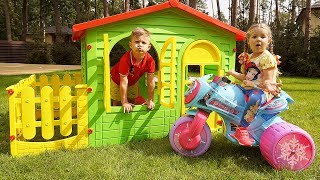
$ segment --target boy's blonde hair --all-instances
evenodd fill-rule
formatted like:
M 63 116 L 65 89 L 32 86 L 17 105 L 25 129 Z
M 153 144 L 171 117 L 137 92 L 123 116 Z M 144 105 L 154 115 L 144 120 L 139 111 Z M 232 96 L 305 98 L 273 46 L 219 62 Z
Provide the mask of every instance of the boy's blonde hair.
M 148 36 L 146 37 L 150 38 L 150 34 L 151 34 L 149 31 L 144 28 L 142 28 L 138 27 L 134 29 L 131 34 L 131 40 L 132 38 L 132 37 L 136 36 L 140 37 L 138 36 Z

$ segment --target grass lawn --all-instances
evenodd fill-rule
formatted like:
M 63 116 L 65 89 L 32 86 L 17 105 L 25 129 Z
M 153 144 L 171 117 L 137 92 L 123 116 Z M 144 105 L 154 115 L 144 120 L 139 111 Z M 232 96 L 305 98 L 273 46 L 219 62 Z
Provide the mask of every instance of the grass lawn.
M 260 153 L 259 147 L 250 148 L 234 145 L 230 142 L 221 134 L 214 134 L 211 146 L 208 151 L 203 156 L 196 158 L 185 157 L 175 154 L 170 145 L 168 138 L 152 140 L 146 140 L 138 142 L 132 142 L 122 145 L 113 145 L 96 148 L 87 148 L 75 151 L 63 150 L 53 152 L 49 152 L 36 156 L 32 156 L 13 158 L 9 155 L 9 133 L 8 96 L 5 88 L 29 76 L 27 75 L 21 75 L 17 76 L 0 76 L 0 124 L 0 179 L 117 179 L 232 179 L 320 179 L 320 168 L 319 151 L 317 151 L 315 159 L 313 163 L 307 170 L 299 172 L 283 171 L 278 171 L 272 168 L 264 159 Z M 320 144 L 320 108 L 319 104 L 320 88 L 320 79 L 313 79 L 298 77 L 282 77 L 283 88 L 296 102 L 290 106 L 290 109 L 280 114 L 289 122 L 295 124 L 307 131 L 313 138 L 317 148 Z

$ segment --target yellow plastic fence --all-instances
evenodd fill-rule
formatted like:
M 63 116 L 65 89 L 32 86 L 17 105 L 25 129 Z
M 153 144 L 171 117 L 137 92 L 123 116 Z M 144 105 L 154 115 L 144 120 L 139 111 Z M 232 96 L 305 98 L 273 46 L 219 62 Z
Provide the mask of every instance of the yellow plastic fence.
M 10 86 L 6 89 L 9 95 L 10 142 L 10 149 L 12 156 L 17 156 L 33 154 L 38 154 L 44 151 L 59 149 L 76 149 L 88 146 L 88 116 L 87 95 L 88 89 L 86 84 L 82 84 L 81 74 L 77 73 L 73 75 L 65 74 L 61 81 L 58 75 L 53 75 L 49 78 L 45 75 L 41 75 L 37 80 L 36 76 L 32 75 L 28 78 L 22 80 L 17 84 Z

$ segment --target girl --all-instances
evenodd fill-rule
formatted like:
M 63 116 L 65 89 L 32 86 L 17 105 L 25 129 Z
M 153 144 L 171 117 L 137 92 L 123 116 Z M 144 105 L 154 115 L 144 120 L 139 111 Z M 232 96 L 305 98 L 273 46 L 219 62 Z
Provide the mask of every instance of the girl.
M 280 84 L 276 82 L 277 75 L 279 75 L 277 65 L 279 61 L 272 51 L 272 36 L 270 28 L 265 24 L 260 24 L 255 24 L 250 27 L 247 32 L 247 42 L 252 51 L 251 55 L 245 52 L 239 55 L 239 61 L 242 65 L 242 73 L 239 73 L 233 70 L 228 71 L 226 75 L 231 75 L 242 82 L 246 82 L 239 87 L 243 92 L 247 103 L 240 124 L 233 136 L 239 143 L 240 145 L 251 146 L 254 141 L 249 135 L 247 128 L 250 125 L 257 110 L 260 106 L 280 93 Z M 258 74 L 255 74 L 256 77 L 251 80 L 253 84 L 257 84 L 254 87 L 246 85 L 246 83 L 248 72 L 251 73 L 252 72 L 248 69 L 253 67 L 253 66 L 258 68 Z M 268 46 L 271 52 L 267 50 Z

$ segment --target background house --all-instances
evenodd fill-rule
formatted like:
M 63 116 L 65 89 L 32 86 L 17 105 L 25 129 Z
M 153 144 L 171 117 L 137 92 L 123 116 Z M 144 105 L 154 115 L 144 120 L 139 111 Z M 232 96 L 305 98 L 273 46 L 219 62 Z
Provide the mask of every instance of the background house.
M 50 26 L 45 29 L 45 43 L 50 44 L 54 44 L 56 41 L 56 27 L 54 26 Z M 71 28 L 70 28 L 66 26 L 62 26 L 61 28 L 61 32 L 64 42 L 71 42 L 72 32 Z M 34 37 L 32 33 L 27 33 L 26 40 L 26 42 L 35 42 L 35 41 Z
M 316 32 L 320 33 L 320 1 L 318 1 L 311 5 L 311 11 L 310 28 L 310 37 L 315 36 Z M 297 24 L 298 23 L 302 25 L 302 30 L 304 34 L 305 31 L 305 19 L 304 19 L 306 11 L 306 7 L 305 9 L 304 7 L 298 16 L 297 20 Z

